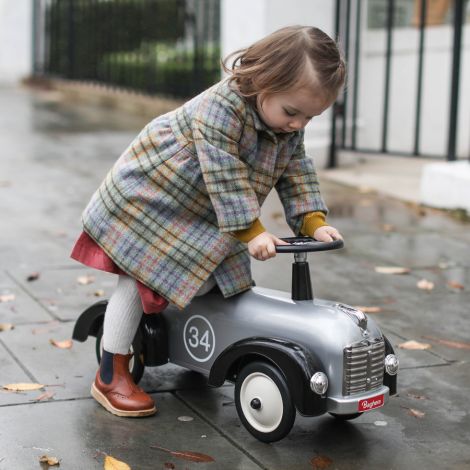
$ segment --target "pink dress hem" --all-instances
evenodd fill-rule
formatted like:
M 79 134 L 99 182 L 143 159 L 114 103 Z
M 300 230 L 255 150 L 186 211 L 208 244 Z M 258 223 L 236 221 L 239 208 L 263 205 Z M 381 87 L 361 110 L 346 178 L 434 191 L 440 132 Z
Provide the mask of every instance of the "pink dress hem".
M 71 258 L 89 267 L 111 273 L 123 275 L 129 275 L 120 269 L 96 242 L 84 231 L 83 231 L 76 242 L 71 253 Z M 151 289 L 136 279 L 137 286 L 142 303 L 144 312 L 148 314 L 153 313 L 158 313 L 162 311 L 167 307 L 169 302 Z

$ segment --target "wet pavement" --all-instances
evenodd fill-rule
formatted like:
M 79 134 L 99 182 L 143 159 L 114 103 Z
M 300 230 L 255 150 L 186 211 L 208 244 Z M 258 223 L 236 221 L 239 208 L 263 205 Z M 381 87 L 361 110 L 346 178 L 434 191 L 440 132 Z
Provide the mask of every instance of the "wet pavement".
M 470 225 L 456 221 L 443 213 L 400 202 L 374 192 L 361 190 L 322 180 L 322 192 L 331 210 L 329 221 L 343 233 L 347 247 L 341 251 L 313 254 L 309 258 L 315 296 L 349 304 L 381 308 L 381 312 L 372 314 L 394 346 L 400 359 L 399 394 L 384 408 L 369 412 L 352 422 L 341 423 L 326 415 L 318 418 L 297 417 L 293 430 L 283 441 L 267 445 L 257 441 L 240 425 L 233 400 L 233 386 L 227 383 L 219 389 L 209 388 L 201 375 L 170 364 L 146 370 L 141 385 L 155 397 L 160 411 L 156 416 L 138 420 L 118 418 L 104 411 L 90 396 L 89 389 L 97 367 L 94 342 L 74 343 L 72 349 L 58 349 L 48 341 L 70 339 L 76 317 L 90 304 L 111 294 L 115 284 L 115 276 L 86 269 L 68 258 L 70 249 L 80 230 L 80 212 L 116 158 L 144 123 L 140 119 L 115 111 L 62 102 L 58 94 L 20 89 L 0 89 L 0 262 L 0 324 L 13 323 L 13 330 L 0 331 L 0 385 L 25 382 L 46 384 L 43 390 L 16 393 L 0 390 L 0 470 L 40 468 L 39 457 L 44 454 L 60 458 L 63 469 L 100 469 L 106 453 L 129 464 L 134 470 L 159 468 L 290 469 L 330 468 L 335 469 L 463 469 L 470 468 L 470 426 L 468 396 L 470 386 L 469 343 L 470 279 Z M 291 255 L 280 255 L 268 262 L 253 262 L 254 277 L 258 285 L 290 291 Z M 279 235 L 289 236 L 276 195 L 270 195 L 261 215 L 266 228 Z M 209 463 L 197 463 L 179 459 L 166 452 L 150 448 L 155 445 L 170 449 L 205 453 L 216 460 Z M 375 266 L 403 266 L 412 270 L 407 276 L 375 273 Z M 397 347 L 408 339 L 431 344 L 431 349 L 414 351 Z M 435 283 L 429 292 L 416 287 L 421 278 Z M 78 276 L 94 276 L 94 282 L 84 285 L 77 283 Z M 53 394 L 52 398 L 36 401 L 46 391 Z M 410 410 L 425 413 L 417 418 Z M 190 422 L 177 419 L 189 415 Z M 35 272 L 39 278 L 27 280 Z

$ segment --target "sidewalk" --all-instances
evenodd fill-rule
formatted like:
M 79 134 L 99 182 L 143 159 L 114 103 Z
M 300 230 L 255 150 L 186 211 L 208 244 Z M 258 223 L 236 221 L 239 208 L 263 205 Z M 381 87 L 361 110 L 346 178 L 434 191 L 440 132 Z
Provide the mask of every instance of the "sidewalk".
M 0 324 L 13 323 L 14 329 L 0 332 L 0 385 L 27 382 L 42 383 L 53 396 L 37 402 L 44 390 L 16 393 L 0 390 L 0 470 L 26 470 L 40 468 L 39 457 L 45 454 L 61 458 L 61 470 L 103 469 L 104 452 L 127 463 L 134 470 L 157 469 L 263 469 L 276 470 L 325 468 L 336 469 L 470 469 L 470 423 L 468 401 L 470 385 L 469 345 L 470 265 L 470 224 L 459 223 L 438 211 L 423 209 L 369 189 L 371 185 L 359 179 L 356 184 L 369 186 L 360 190 L 331 181 L 328 171 L 321 174 L 322 193 L 331 211 L 329 219 L 345 236 L 346 248 L 338 252 L 314 254 L 309 258 L 315 296 L 349 304 L 381 308 L 381 312 L 372 314 L 393 344 L 400 358 L 399 393 L 386 407 L 365 414 L 353 422 L 339 423 L 330 417 L 308 418 L 298 416 L 292 432 L 281 442 L 265 445 L 253 439 L 239 422 L 233 400 L 233 386 L 227 383 L 219 389 L 209 388 L 203 376 L 172 365 L 147 370 L 140 385 L 154 396 L 159 410 L 157 416 L 137 420 L 118 418 L 106 412 L 90 397 L 89 390 L 97 367 L 94 342 L 74 343 L 72 349 L 58 349 L 49 342 L 70 339 L 75 319 L 87 306 L 112 294 L 115 276 L 86 269 L 68 258 L 71 246 L 80 231 L 80 213 L 111 165 L 141 127 L 141 120 L 109 110 L 63 103 L 57 94 L 0 88 L 0 261 Z M 290 257 L 278 256 L 270 262 L 253 262 L 253 274 L 258 285 L 290 291 Z M 278 198 L 270 194 L 261 217 L 268 230 L 280 235 L 289 235 Z M 216 460 L 210 463 L 189 462 L 149 447 L 157 445 L 167 449 L 205 453 Z M 375 266 L 403 266 L 412 269 L 409 275 L 397 276 L 375 273 Z M 431 344 L 428 350 L 403 350 L 397 346 L 409 339 Z M 435 283 L 429 292 L 416 287 L 421 278 Z M 332 461 L 322 468 L 311 462 L 318 456 Z M 94 276 L 94 282 L 83 285 L 76 281 L 81 276 Z M 354 179 L 354 169 L 340 170 Z
M 437 159 L 392 156 L 386 155 L 356 154 L 358 156 L 351 161 L 357 160 L 357 163 L 349 166 L 341 167 L 329 170 L 324 170 L 320 172 L 321 176 L 325 177 L 332 181 L 346 185 L 359 188 L 373 190 L 400 200 L 416 203 L 420 202 L 420 185 L 423 168 L 426 164 L 435 163 Z M 349 153 L 344 150 L 344 154 Z

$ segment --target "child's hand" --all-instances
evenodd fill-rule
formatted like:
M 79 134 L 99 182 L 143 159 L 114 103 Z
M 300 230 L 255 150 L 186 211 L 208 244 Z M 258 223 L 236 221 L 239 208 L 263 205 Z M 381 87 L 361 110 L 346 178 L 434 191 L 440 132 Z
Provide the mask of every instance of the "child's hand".
M 333 227 L 329 226 L 322 226 L 315 230 L 313 238 L 318 241 L 326 242 L 330 242 L 334 240 L 343 239 L 341 235 L 338 231 L 338 230 Z
M 267 232 L 263 232 L 258 235 L 248 242 L 248 249 L 251 256 L 258 260 L 263 261 L 276 256 L 275 245 L 288 245 L 289 243 L 285 242 L 277 237 Z

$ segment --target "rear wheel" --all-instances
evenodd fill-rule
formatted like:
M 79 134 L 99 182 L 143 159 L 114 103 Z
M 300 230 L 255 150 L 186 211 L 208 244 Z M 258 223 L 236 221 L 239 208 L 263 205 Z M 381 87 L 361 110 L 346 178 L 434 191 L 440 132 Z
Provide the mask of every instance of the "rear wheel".
M 128 352 L 133 354 L 133 356 L 129 362 L 129 370 L 136 384 L 140 381 L 143 375 L 145 367 L 143 362 L 142 351 L 142 346 L 139 333 L 138 331 Z M 96 354 L 98 363 L 100 365 L 103 348 L 103 326 L 101 325 L 96 337 Z
M 243 368 L 237 378 L 235 386 L 235 401 L 237 412 L 242 423 L 249 432 L 260 441 L 269 443 L 280 440 L 289 433 L 295 421 L 296 411 L 287 383 L 282 373 L 275 367 L 269 363 L 257 361 L 249 364 Z

